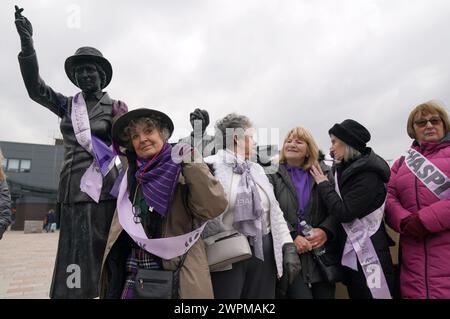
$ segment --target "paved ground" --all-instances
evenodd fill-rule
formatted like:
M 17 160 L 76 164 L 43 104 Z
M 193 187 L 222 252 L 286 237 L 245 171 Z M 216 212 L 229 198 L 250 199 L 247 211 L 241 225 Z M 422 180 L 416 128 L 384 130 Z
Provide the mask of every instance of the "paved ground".
M 0 242 L 0 299 L 9 298 L 14 298 L 18 299 L 27 298 L 37 299 L 48 298 L 57 247 L 59 232 L 51 233 L 24 234 L 24 231 L 7 231 Z
M 39 299 L 48 299 L 57 247 L 59 232 L 51 233 L 25 234 L 21 231 L 7 231 L 0 242 L 0 299 L 10 298 L 19 299 L 26 298 Z M 345 288 L 340 284 L 338 284 L 336 297 L 339 299 L 347 297 Z

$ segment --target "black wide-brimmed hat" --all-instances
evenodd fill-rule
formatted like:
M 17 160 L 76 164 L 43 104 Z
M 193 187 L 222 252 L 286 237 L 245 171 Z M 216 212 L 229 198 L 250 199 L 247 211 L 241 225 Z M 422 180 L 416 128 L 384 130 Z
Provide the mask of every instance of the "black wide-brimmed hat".
M 75 54 L 67 58 L 65 62 L 65 70 L 67 75 L 71 82 L 78 86 L 78 85 L 73 72 L 74 66 L 82 62 L 91 62 L 96 63 L 101 66 L 106 75 L 106 79 L 105 83 L 102 83 L 102 89 L 106 87 L 110 83 L 112 76 L 112 67 L 110 63 L 107 59 L 103 57 L 102 53 L 98 50 L 92 47 L 82 47 L 76 50 Z
M 169 132 L 169 137 L 171 136 L 174 130 L 174 125 L 172 121 L 169 116 L 162 112 L 157 110 L 144 108 L 134 110 L 130 111 L 122 115 L 114 121 L 112 128 L 112 136 L 113 140 L 121 146 L 125 147 L 129 147 L 129 139 L 124 130 L 129 125 L 130 121 L 140 118 L 150 118 L 155 121 L 159 122 L 162 128 L 167 128 Z
M 336 123 L 329 131 L 329 134 L 332 134 L 341 140 L 348 145 L 352 147 L 362 153 L 366 148 L 366 144 L 370 141 L 371 137 L 370 132 L 362 125 L 356 121 L 351 119 L 347 119 L 340 123 Z

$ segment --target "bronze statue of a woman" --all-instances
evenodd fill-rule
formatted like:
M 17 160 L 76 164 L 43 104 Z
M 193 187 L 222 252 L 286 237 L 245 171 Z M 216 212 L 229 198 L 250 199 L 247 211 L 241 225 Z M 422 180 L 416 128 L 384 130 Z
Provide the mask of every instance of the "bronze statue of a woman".
M 116 205 L 115 199 L 110 192 L 118 173 L 114 163 L 114 156 L 111 137 L 112 118 L 127 111 L 126 104 L 111 99 L 103 89 L 110 83 L 112 76 L 111 64 L 103 56 L 99 50 L 91 47 L 81 47 L 65 61 L 65 70 L 68 77 L 81 91 L 73 96 L 66 96 L 55 91 L 42 80 L 39 74 L 38 63 L 32 40 L 33 30 L 30 21 L 21 14 L 23 10 L 16 7 L 15 22 L 21 43 L 21 51 L 18 56 L 22 76 L 28 93 L 31 99 L 47 108 L 61 118 L 60 129 L 63 136 L 65 151 L 64 163 L 60 176 L 57 203 L 60 227 L 60 234 L 50 294 L 50 298 L 94 298 L 98 296 L 98 280 L 109 229 Z

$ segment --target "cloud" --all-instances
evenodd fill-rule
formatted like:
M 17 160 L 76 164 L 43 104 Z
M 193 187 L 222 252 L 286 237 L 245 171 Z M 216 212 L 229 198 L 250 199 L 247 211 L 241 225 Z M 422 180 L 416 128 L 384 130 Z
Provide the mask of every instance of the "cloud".
M 76 89 L 65 76 L 63 68 L 64 60 L 80 46 L 87 45 L 98 47 L 111 62 L 114 70 L 113 80 L 107 90 L 113 98 L 124 100 L 133 108 L 144 107 L 158 108 L 170 114 L 176 126 L 175 137 L 182 137 L 190 128 L 188 115 L 196 106 L 208 109 L 211 119 L 210 132 L 215 121 L 233 111 L 249 116 L 257 127 L 280 128 L 280 139 L 294 126 L 303 125 L 311 130 L 323 150 L 328 149 L 328 129 L 336 122 L 352 117 L 367 126 L 373 137 L 370 145 L 385 158 L 397 158 L 410 143 L 405 128 L 407 116 L 414 106 L 429 99 L 438 99 L 448 104 L 450 100 L 449 83 L 450 65 L 448 58 L 450 45 L 446 39 L 446 32 L 450 27 L 450 4 L 445 0 L 360 1 L 356 0 L 214 1 L 136 1 L 132 2 L 106 1 L 48 1 L 21 1 L 25 15 L 32 21 L 35 31 L 35 44 L 43 78 L 55 89 L 68 95 L 74 94 Z M 58 129 L 56 117 L 27 97 L 20 75 L 16 56 L 19 50 L 19 40 L 13 24 L 13 2 L 5 1 L 0 4 L 1 23 L 6 49 L 1 52 L 2 85 L 0 135 L 3 140 L 43 143 L 51 143 L 52 136 Z M 72 27 L 79 22 L 79 28 Z

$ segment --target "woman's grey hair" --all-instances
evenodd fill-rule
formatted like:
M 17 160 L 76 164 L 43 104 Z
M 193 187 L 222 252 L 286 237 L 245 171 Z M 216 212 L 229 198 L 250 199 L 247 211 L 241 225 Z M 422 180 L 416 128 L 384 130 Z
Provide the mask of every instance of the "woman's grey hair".
M 362 155 L 361 154 L 358 150 L 357 150 L 350 146 L 344 143 L 345 144 L 344 161 L 348 162 L 348 161 L 352 160 L 357 157 Z
M 157 129 L 158 130 L 163 141 L 165 144 L 169 140 L 170 136 L 170 132 L 168 128 L 164 126 L 162 126 L 160 122 L 154 119 L 147 117 L 141 117 L 139 118 L 130 120 L 129 124 L 125 128 L 122 134 L 124 134 L 120 137 L 127 141 L 127 148 L 133 150 L 133 147 L 131 141 L 131 136 L 134 131 L 138 125 L 143 125 L 147 128 L 151 130 Z
M 215 127 L 215 137 L 216 149 L 233 149 L 234 143 L 234 136 L 239 135 L 243 135 L 246 129 L 251 128 L 252 124 L 250 120 L 247 116 L 241 115 L 234 113 L 230 113 L 220 120 L 217 121 Z

